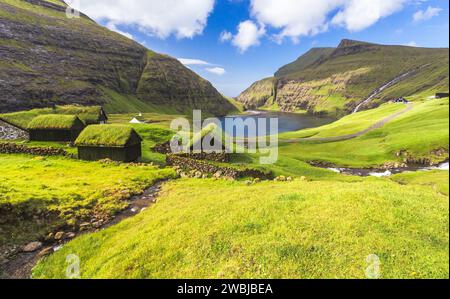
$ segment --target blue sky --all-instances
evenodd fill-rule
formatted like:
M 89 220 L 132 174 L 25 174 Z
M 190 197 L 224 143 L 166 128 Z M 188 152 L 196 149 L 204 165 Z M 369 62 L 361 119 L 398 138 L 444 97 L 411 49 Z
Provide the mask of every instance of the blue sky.
M 212 82 L 217 89 L 228 96 L 236 96 L 255 81 L 272 75 L 280 67 L 294 60 L 313 47 L 335 46 L 344 38 L 387 44 L 411 45 L 425 47 L 449 47 L 449 2 L 445 0 L 215 0 L 72 0 L 79 2 L 79 9 L 92 17 L 105 26 L 128 36 L 155 51 L 190 60 L 182 60 L 189 67 L 203 77 Z

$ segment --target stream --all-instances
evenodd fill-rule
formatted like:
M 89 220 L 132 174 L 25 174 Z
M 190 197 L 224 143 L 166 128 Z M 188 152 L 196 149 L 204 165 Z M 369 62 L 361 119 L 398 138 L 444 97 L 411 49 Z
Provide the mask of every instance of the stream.
M 388 177 L 396 174 L 408 172 L 425 171 L 440 170 L 445 171 L 449 171 L 449 162 L 445 162 L 435 166 L 414 166 L 414 165 L 402 168 L 395 168 L 388 170 L 383 170 L 350 168 L 326 168 L 329 170 L 333 171 L 337 173 L 367 177 L 367 176 L 380 177 Z

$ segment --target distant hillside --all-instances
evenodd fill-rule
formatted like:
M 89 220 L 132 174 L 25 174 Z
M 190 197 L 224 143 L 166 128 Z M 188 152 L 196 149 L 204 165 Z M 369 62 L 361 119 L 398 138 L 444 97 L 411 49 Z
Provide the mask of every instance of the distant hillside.
M 363 109 L 371 108 L 391 99 L 401 96 L 407 96 L 426 91 L 432 92 L 449 91 L 449 54 L 448 49 L 436 49 L 399 46 L 387 46 L 349 40 L 343 40 L 337 48 L 319 48 L 311 50 L 292 63 L 280 68 L 273 78 L 265 79 L 256 83 L 241 94 L 237 99 L 249 108 L 275 106 L 284 111 L 307 110 L 312 113 L 341 116 L 351 112 L 356 106 L 370 95 L 373 91 L 397 77 L 409 73 L 404 79 L 383 91 L 371 102 L 366 105 Z M 267 85 L 262 90 L 261 81 L 266 83 L 273 82 L 273 87 Z
M 5 112 L 50 106 L 56 104 L 104 105 L 109 112 L 161 111 L 177 113 L 186 113 L 195 108 L 200 108 L 206 112 L 217 115 L 223 115 L 235 109 L 211 84 L 184 66 L 176 59 L 150 51 L 137 43 L 119 34 L 112 32 L 97 24 L 86 16 L 70 19 L 65 16 L 66 4 L 58 0 L 47 1 L 41 0 L 0 0 L 0 89 L 2 93 L 0 100 L 0 112 Z

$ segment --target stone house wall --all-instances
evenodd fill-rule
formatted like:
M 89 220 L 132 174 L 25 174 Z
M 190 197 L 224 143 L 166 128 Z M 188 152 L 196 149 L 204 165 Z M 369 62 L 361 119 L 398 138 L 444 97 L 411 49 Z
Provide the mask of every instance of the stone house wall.
M 26 131 L 12 125 L 4 121 L 0 120 L 0 140 L 10 140 L 25 139 L 29 139 L 29 135 Z

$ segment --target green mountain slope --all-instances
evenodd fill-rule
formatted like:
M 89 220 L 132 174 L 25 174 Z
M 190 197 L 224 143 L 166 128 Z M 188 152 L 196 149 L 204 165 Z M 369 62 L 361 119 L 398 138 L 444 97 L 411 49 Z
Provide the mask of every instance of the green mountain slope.
M 39 107 L 49 107 L 52 103 L 61 104 L 103 105 L 107 108 L 111 106 L 111 112 L 152 111 L 159 108 L 183 113 L 198 107 L 211 114 L 222 115 L 234 110 L 234 106 L 229 103 L 211 84 L 194 73 L 173 58 L 152 52 L 135 42 L 125 37 L 100 26 L 86 16 L 71 19 L 66 17 L 66 5 L 62 1 L 24 0 L 0 0 L 0 87 L 2 94 L 0 101 L 0 112 L 22 110 Z
M 395 84 L 383 90 L 368 104 L 363 109 L 376 107 L 382 103 L 394 98 L 402 96 L 408 96 L 426 91 L 429 92 L 448 91 L 449 85 L 449 56 L 448 49 L 436 49 L 399 46 L 387 46 L 348 40 L 343 40 L 336 49 L 325 48 L 313 49 L 302 56 L 296 61 L 281 68 L 272 79 L 274 83 L 273 87 L 266 90 L 274 90 L 275 97 L 270 105 L 276 104 L 279 109 L 285 111 L 294 111 L 302 109 L 319 114 L 331 114 L 339 116 L 349 113 L 375 90 L 403 74 L 407 74 L 404 78 Z M 238 97 L 239 101 L 245 103 L 248 108 L 267 106 L 265 99 L 270 99 L 272 92 L 262 94 L 253 86 L 246 90 Z
M 335 49 L 333 48 L 314 48 L 309 51 L 300 57 L 295 61 L 279 69 L 275 74 L 276 77 L 282 77 L 289 74 L 304 70 L 313 65 L 320 62 L 328 57 Z

